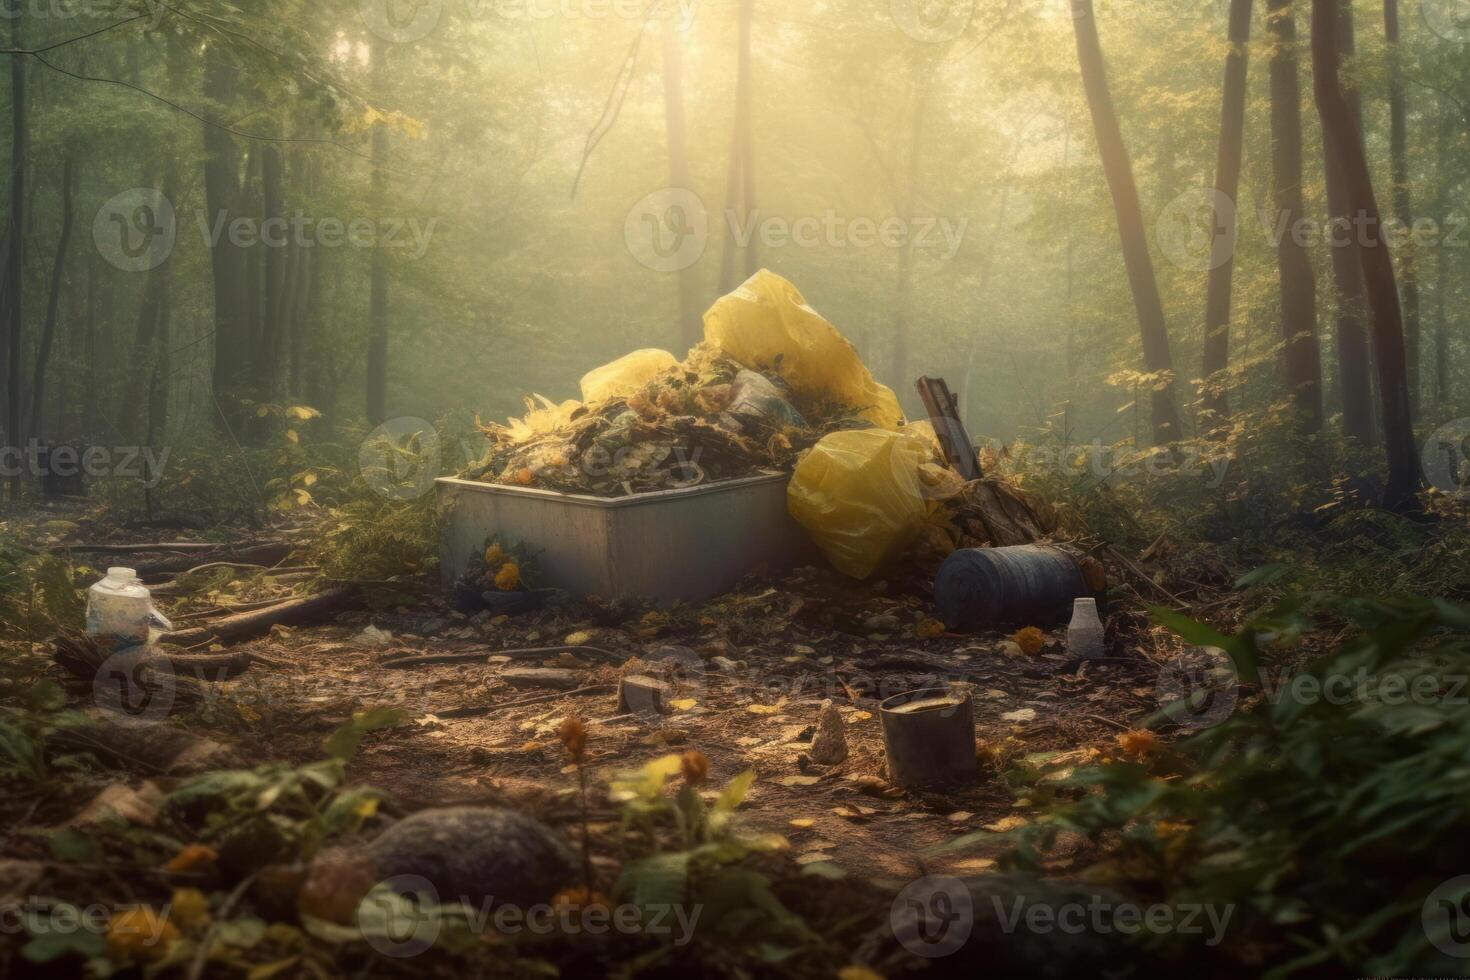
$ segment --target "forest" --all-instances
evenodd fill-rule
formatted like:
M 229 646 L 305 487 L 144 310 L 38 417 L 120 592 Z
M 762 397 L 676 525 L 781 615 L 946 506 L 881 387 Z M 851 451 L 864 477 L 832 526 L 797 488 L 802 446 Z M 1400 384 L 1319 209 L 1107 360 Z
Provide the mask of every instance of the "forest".
M 0 977 L 774 977 L 870 980 L 911 976 L 1470 976 L 1470 0 L 0 0 L 0 216 Z

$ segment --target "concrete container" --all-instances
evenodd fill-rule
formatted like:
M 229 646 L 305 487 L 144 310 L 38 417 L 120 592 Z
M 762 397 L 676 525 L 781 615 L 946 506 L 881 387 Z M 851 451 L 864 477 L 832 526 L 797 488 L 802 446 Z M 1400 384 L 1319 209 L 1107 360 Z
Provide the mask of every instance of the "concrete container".
M 595 595 L 603 598 L 650 597 L 662 604 L 702 600 L 729 590 L 740 578 L 762 566 L 774 571 L 816 561 L 816 552 L 804 530 L 788 514 L 786 496 L 789 476 L 780 474 L 611 499 L 445 478 L 437 480 L 441 515 L 441 570 L 447 588 L 490 539 L 525 548 L 533 557 L 535 586 L 561 588 L 576 596 Z

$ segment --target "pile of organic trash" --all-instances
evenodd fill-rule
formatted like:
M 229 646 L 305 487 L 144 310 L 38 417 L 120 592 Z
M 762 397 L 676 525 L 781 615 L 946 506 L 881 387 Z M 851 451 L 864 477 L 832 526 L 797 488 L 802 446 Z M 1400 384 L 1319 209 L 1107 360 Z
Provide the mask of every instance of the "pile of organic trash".
M 682 362 L 662 350 L 639 350 L 587 374 L 581 381 L 582 399 L 558 404 L 540 395 L 528 400 L 529 414 L 502 425 L 481 426 L 491 442 L 489 453 L 465 477 L 503 484 L 612 497 L 688 487 L 768 473 L 790 472 L 799 454 L 833 431 L 871 427 L 896 428 L 903 418 L 894 392 L 876 382 L 849 343 L 805 302 L 792 284 L 765 270 L 713 306 L 705 317 L 705 339 Z
M 538 395 L 526 417 L 481 427 L 491 443 L 486 455 L 465 477 L 499 484 L 609 497 L 678 489 L 763 474 L 792 473 L 787 495 L 790 513 L 840 571 L 864 579 L 919 540 L 937 557 L 975 543 L 1013 544 L 1038 539 L 1052 521 L 1012 488 L 993 480 L 965 481 L 945 460 L 931 422 L 906 422 L 894 392 L 876 381 L 843 335 L 808 305 L 792 283 L 764 269 L 715 303 L 704 316 L 705 338 L 681 363 L 664 350 L 638 350 L 582 378 L 582 400 L 558 404 Z

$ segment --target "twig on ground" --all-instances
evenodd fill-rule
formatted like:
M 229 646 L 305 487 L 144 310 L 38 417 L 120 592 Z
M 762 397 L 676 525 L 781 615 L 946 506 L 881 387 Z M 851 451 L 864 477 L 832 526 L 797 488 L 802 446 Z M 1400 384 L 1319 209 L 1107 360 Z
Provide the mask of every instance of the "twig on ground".
M 517 700 L 489 706 L 472 706 L 442 710 L 430 710 L 428 713 L 442 719 L 451 719 L 484 716 L 517 707 L 526 706 L 553 701 L 561 698 L 613 692 L 616 685 L 605 684 L 590 686 Z

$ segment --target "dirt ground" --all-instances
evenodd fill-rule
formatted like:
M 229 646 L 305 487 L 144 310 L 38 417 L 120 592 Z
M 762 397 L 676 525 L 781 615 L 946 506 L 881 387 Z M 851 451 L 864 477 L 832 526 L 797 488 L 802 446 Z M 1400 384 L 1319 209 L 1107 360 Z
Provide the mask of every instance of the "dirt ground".
M 385 610 L 344 612 L 333 625 L 276 629 L 270 637 L 243 646 L 269 659 L 226 685 L 207 715 L 212 728 L 248 757 L 314 758 L 323 736 L 357 711 L 380 705 L 401 707 L 412 721 L 369 737 L 348 775 L 388 791 L 404 811 L 462 802 L 508 804 L 537 813 L 552 823 L 574 822 L 576 778 L 553 731 L 572 712 L 587 720 L 594 786 L 667 752 L 698 748 L 710 757 L 712 786 L 753 768 L 758 778 L 742 809 L 749 827 L 787 835 L 798 863 L 832 862 L 849 873 L 900 881 L 933 871 L 980 871 L 991 862 L 983 852 L 923 853 L 960 833 L 1006 828 L 1027 817 L 1028 801 L 1008 793 L 988 764 L 973 789 L 942 793 L 905 793 L 887 785 L 878 698 L 946 681 L 970 684 L 981 746 L 1009 757 L 1045 752 L 1075 753 L 1078 759 L 1116 751 L 1116 736 L 1157 710 L 1156 665 L 1142 649 L 1118 637 L 1107 660 L 1079 662 L 1066 657 L 1063 628 L 1047 630 L 1045 650 L 1027 656 L 1003 635 L 937 636 L 922 597 L 893 594 L 889 582 L 861 586 L 824 571 L 806 568 L 778 581 L 751 581 L 731 595 L 671 612 L 580 603 L 514 617 L 466 616 L 438 597 Z M 614 687 L 619 673 L 662 671 L 674 687 L 667 714 L 619 713 Z M 818 712 L 827 698 L 839 707 L 846 724 L 850 756 L 835 767 L 816 766 L 807 756 Z M 537 666 L 563 671 L 555 680 L 595 690 L 577 694 L 505 677 Z M 394 668 L 395 658 L 473 654 L 473 661 Z M 574 651 L 527 656 L 513 651 L 560 646 Z

